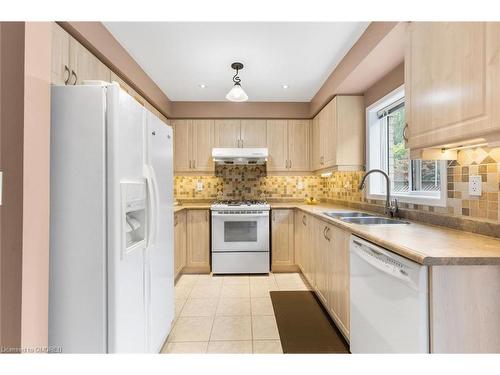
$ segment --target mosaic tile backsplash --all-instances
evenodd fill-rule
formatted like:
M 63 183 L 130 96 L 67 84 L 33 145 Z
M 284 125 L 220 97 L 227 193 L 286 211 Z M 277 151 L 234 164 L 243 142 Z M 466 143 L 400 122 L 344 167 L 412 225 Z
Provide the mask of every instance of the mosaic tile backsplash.
M 204 199 L 208 200 L 223 199 L 278 199 L 289 200 L 304 199 L 311 196 L 317 199 L 353 202 L 362 202 L 383 206 L 384 201 L 367 200 L 358 187 L 364 172 L 334 172 L 331 177 L 323 178 L 319 176 L 285 176 L 267 175 L 264 166 L 217 167 L 215 176 L 175 176 L 174 196 L 181 201 Z M 499 221 L 500 181 L 500 148 L 477 148 L 458 151 L 458 160 L 448 162 L 447 175 L 448 186 L 446 207 L 437 207 L 422 205 L 401 203 L 399 207 L 459 217 L 469 217 L 484 221 Z M 482 196 L 472 198 L 468 193 L 469 175 L 480 175 L 482 179 Z M 202 192 L 196 189 L 199 181 L 203 186 Z

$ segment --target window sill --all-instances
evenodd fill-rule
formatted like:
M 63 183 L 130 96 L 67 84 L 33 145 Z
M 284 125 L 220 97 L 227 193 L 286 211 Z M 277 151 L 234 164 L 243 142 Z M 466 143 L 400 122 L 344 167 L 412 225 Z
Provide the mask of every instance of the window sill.
M 418 204 L 426 205 L 436 207 L 446 207 L 447 203 L 446 198 L 442 193 L 440 197 L 425 196 L 419 195 L 392 194 L 391 195 L 391 199 L 396 198 L 399 202 L 403 203 Z M 387 195 L 383 194 L 367 194 L 367 199 L 381 200 L 385 201 Z

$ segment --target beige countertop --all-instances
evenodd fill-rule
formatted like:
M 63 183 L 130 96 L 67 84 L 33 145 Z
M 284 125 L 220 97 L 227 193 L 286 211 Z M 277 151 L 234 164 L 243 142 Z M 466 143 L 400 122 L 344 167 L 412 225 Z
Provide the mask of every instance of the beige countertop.
M 272 208 L 296 208 L 346 230 L 353 234 L 421 264 L 430 265 L 500 265 L 500 239 L 452 229 L 424 224 L 411 221 L 409 225 L 363 225 L 347 223 L 340 220 L 331 218 L 322 213 L 326 211 L 354 211 L 343 206 L 325 204 L 311 205 L 296 203 L 271 203 Z
M 363 225 L 347 223 L 340 220 L 331 218 L 322 213 L 326 211 L 355 211 L 344 206 L 327 204 L 309 205 L 298 202 L 291 202 L 287 203 L 271 203 L 271 207 L 275 209 L 283 208 L 298 209 L 348 231 L 353 234 L 421 264 L 430 265 L 500 265 L 500 239 L 462 231 L 410 221 L 410 225 Z M 211 206 L 209 202 L 185 203 L 174 207 L 174 213 L 185 209 L 207 209 Z

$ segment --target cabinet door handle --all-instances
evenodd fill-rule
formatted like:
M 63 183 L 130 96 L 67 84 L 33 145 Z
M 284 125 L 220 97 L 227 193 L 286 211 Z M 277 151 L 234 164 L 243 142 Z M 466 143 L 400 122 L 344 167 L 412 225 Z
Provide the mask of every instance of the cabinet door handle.
M 306 217 L 307 216 L 303 215 L 302 219 L 302 223 L 305 227 L 306 225 Z
M 197 168 L 196 167 L 196 160 L 193 160 L 193 169 Z
M 244 141 L 245 140 L 241 139 L 241 146 L 243 149 L 244 145 Z
M 290 170 L 292 166 L 292 162 L 290 159 L 289 161 L 289 166 Z
M 403 130 L 403 138 L 405 142 L 408 142 L 407 132 L 408 128 L 408 123 L 406 123 Z
M 64 65 L 64 70 L 66 74 L 67 72 L 67 77 L 64 81 L 64 84 L 67 85 L 70 79 L 71 75 L 71 73 L 67 65 Z
M 193 168 L 192 167 L 192 160 L 189 160 L 189 169 Z
M 76 85 L 78 79 L 77 75 L 74 70 L 71 70 L 71 77 L 73 77 L 74 75 L 75 79 L 72 85 Z
M 330 233 L 330 229 L 328 226 L 326 229 L 326 239 L 330 242 L 331 239 L 328 235 L 329 231 Z

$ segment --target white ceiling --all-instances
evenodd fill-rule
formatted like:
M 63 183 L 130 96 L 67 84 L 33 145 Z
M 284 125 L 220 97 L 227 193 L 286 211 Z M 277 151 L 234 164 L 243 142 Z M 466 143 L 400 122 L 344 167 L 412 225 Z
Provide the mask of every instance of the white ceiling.
M 239 75 L 242 86 L 249 96 L 249 101 L 310 101 L 326 79 L 368 26 L 369 22 L 233 22 L 105 22 L 106 27 L 172 101 L 225 101 L 225 96 L 232 86 L 234 71 L 229 66 L 236 60 L 246 65 Z M 290 86 L 287 90 L 282 88 L 283 83 Z M 207 88 L 201 89 L 199 84 L 205 84 Z

